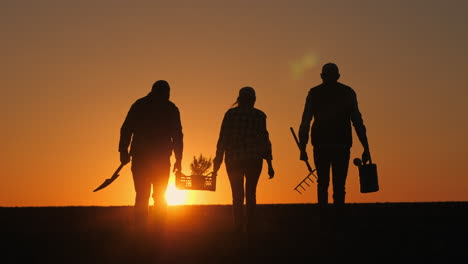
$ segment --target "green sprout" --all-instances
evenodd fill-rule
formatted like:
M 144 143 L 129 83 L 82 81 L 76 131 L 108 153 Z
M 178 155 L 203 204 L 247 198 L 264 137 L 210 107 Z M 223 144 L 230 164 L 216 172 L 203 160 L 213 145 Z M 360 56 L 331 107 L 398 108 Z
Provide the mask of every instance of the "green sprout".
M 194 156 L 193 159 L 192 163 L 190 165 L 192 173 L 192 175 L 203 175 L 210 169 L 212 165 L 212 160 L 210 156 L 210 158 L 204 157 L 201 153 L 198 157 L 198 158 Z

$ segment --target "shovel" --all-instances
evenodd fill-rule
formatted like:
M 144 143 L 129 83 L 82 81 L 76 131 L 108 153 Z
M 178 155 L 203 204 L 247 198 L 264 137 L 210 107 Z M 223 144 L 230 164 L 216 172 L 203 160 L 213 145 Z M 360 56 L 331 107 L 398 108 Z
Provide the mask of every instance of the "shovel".
M 111 178 L 106 179 L 102 184 L 93 191 L 94 192 L 98 191 L 106 187 L 112 183 L 113 181 L 119 177 L 119 173 L 122 168 L 123 168 L 125 164 L 120 164 L 118 168 L 116 170 L 111 177 Z

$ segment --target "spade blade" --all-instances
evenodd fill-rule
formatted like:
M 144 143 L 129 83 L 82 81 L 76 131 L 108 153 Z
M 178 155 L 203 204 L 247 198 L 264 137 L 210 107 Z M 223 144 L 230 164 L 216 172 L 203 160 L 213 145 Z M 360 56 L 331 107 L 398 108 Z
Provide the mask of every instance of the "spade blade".
M 111 178 L 106 179 L 102 184 L 93 191 L 94 192 L 98 191 L 106 187 L 112 183 L 113 181 L 119 177 L 119 173 L 122 168 L 123 168 L 124 164 L 120 164 L 118 168 L 116 170 L 111 177 Z

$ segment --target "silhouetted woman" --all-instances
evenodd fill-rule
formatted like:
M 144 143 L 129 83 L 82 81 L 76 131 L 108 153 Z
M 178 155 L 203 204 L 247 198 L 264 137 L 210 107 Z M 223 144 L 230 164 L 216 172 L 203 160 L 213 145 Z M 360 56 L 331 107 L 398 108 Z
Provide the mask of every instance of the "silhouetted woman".
M 271 144 L 266 126 L 266 114 L 259 109 L 253 108 L 256 100 L 255 90 L 251 87 L 244 87 L 239 90 L 239 95 L 236 102 L 231 109 L 226 112 L 223 119 L 217 145 L 216 155 L 213 161 L 213 174 L 216 175 L 224 158 L 232 192 L 233 204 L 233 213 L 235 232 L 242 232 L 245 225 L 248 232 L 253 231 L 255 220 L 256 198 L 256 191 L 257 185 L 262 169 L 264 159 L 267 161 L 269 178 L 274 178 L 274 170 L 272 164 L 272 149 Z M 245 224 L 243 212 L 244 196 L 245 197 L 247 210 L 247 220 Z M 244 178 L 245 180 L 245 190 L 244 187 Z

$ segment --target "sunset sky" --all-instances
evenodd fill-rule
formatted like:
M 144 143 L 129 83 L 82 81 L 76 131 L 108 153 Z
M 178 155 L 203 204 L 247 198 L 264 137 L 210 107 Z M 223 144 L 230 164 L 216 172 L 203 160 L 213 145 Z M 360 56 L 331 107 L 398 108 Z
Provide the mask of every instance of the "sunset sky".
M 300 195 L 292 189 L 308 174 L 289 129 L 298 129 L 308 89 L 320 83 L 321 65 L 334 61 L 341 69 L 341 82 L 355 89 L 368 134 L 372 159 L 377 164 L 381 191 L 368 194 L 360 194 L 357 168 L 350 163 L 347 185 L 347 203 L 376 202 L 468 201 L 468 111 L 466 106 L 468 66 L 468 1 L 300 1 L 296 0 L 232 1 L 120 1 L 116 0 L 48 1 L 0 1 L 1 57 L 1 136 L 4 147 L 0 153 L 1 167 L 0 206 L 133 205 L 134 192 L 130 166 L 124 167 L 119 178 L 112 185 L 98 192 L 91 191 L 112 174 L 119 164 L 118 144 L 121 125 L 132 103 L 148 93 L 156 80 L 166 79 L 171 86 L 171 99 L 180 109 L 184 138 L 183 172 L 189 175 L 192 156 L 202 154 L 213 158 L 223 115 L 233 104 L 241 87 L 252 86 L 257 92 L 257 107 L 267 114 L 267 124 L 273 148 L 274 179 L 268 180 L 265 163 L 257 191 L 258 204 L 283 203 L 317 203 L 315 183 Z M 231 193 L 224 164 L 219 172 L 216 192 L 194 191 L 176 194 L 185 196 L 184 204 L 231 204 Z M 354 138 L 351 159 L 361 156 L 362 148 L 353 130 Z M 170 188 L 174 187 L 174 175 L 170 174 Z M 312 149 L 309 143 L 308 152 L 311 158 Z

